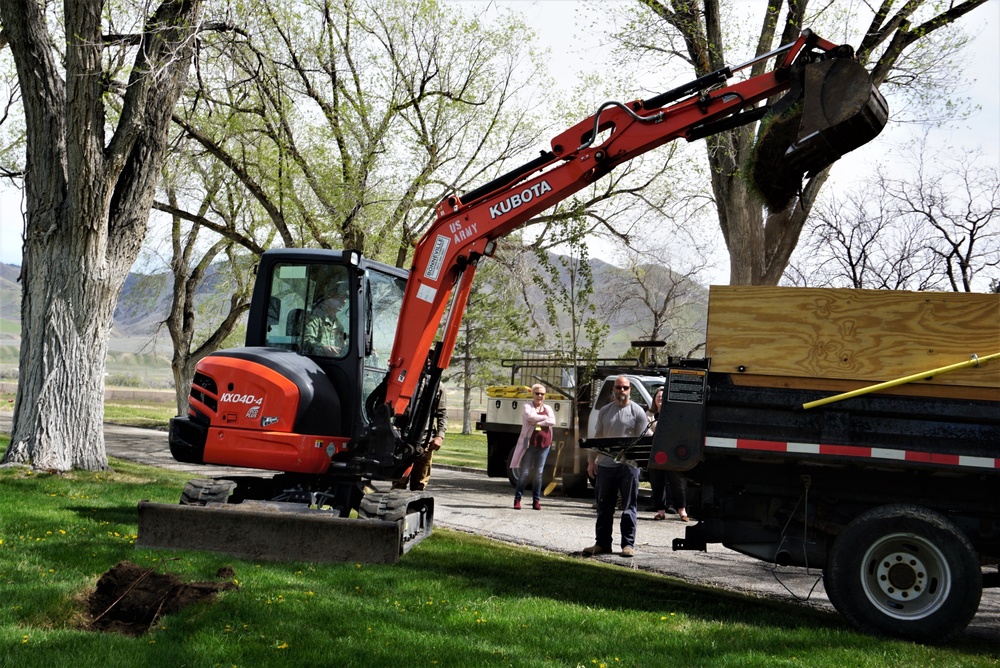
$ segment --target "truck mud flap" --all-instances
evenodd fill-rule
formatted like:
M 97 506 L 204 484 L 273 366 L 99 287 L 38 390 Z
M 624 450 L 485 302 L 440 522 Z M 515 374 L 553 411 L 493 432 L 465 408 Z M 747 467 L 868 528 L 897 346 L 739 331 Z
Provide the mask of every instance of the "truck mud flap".
M 211 551 L 249 559 L 271 561 L 397 563 L 402 555 L 431 533 L 433 521 L 433 499 L 427 497 L 385 504 L 388 509 L 380 518 L 353 519 L 340 517 L 330 511 L 310 509 L 302 504 L 261 501 L 245 501 L 239 504 L 213 503 L 206 505 L 163 504 L 140 501 L 138 505 L 138 532 L 136 543 L 137 548 Z

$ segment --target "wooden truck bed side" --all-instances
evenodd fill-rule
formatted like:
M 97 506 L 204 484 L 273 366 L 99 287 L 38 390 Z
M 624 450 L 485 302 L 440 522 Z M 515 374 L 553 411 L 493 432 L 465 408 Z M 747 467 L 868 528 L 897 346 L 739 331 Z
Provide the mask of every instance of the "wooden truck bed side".
M 732 374 L 734 384 L 842 392 L 967 360 L 974 354 L 981 356 L 1000 352 L 1000 294 L 991 294 L 739 286 L 711 286 L 707 333 L 707 351 L 712 371 Z M 1000 401 L 1000 364 L 994 363 L 949 373 L 884 391 L 895 394 Z

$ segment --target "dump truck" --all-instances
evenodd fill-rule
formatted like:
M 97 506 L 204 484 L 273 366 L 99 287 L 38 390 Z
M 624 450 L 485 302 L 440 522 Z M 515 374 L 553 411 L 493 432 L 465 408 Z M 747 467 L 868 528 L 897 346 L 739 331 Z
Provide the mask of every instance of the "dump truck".
M 295 560 L 319 532 L 329 537 L 329 559 L 392 561 L 431 533 L 434 499 L 402 492 L 374 493 L 371 482 L 398 479 L 425 450 L 424 436 L 434 410 L 442 373 L 450 363 L 478 262 L 493 255 L 498 239 L 635 157 L 676 139 L 694 140 L 761 119 L 774 107 L 791 111 L 802 110 L 797 132 L 785 133 L 787 149 L 765 152 L 783 164 L 773 167 L 798 188 L 802 175 L 821 170 L 845 153 L 875 138 L 887 121 L 887 105 L 848 45 L 835 45 L 807 30 L 791 43 L 735 67 L 725 67 L 652 98 L 602 104 L 595 113 L 552 138 L 549 148 L 536 158 L 471 191 L 448 196 L 436 206 L 436 218 L 415 247 L 409 272 L 382 265 L 351 250 L 271 249 L 262 255 L 255 281 L 244 347 L 214 352 L 199 361 L 190 389 L 188 414 L 171 420 L 169 439 L 172 456 L 183 462 L 264 469 L 279 472 L 273 478 L 194 482 L 183 494 L 184 505 L 140 503 L 137 546 L 210 549 L 254 557 Z M 357 513 L 359 521 L 351 540 L 361 547 L 357 534 L 370 531 L 382 537 L 349 553 L 335 549 L 340 521 Z M 729 84 L 736 73 L 773 60 L 773 69 Z M 244 530 L 220 537 L 221 530 L 245 516 Z
M 689 482 L 688 514 L 697 519 L 673 549 L 702 550 L 715 543 L 772 564 L 818 570 L 833 606 L 862 631 L 924 642 L 942 642 L 962 630 L 976 613 L 983 589 L 1000 585 L 1000 295 L 988 294 L 730 286 L 711 287 L 704 359 L 672 359 L 663 370 L 667 382 L 654 436 L 627 443 L 587 444 L 616 454 L 627 449 L 647 467 L 682 472 Z

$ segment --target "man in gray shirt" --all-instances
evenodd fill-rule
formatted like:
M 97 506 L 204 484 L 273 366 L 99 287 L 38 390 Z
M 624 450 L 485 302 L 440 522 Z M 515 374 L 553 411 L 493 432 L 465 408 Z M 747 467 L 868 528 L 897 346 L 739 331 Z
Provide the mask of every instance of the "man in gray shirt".
M 617 461 L 613 458 L 591 451 L 589 455 L 588 474 L 596 479 L 595 486 L 597 504 L 596 541 L 594 545 L 583 550 L 585 556 L 611 553 L 615 508 L 619 493 L 622 499 L 623 509 L 620 523 L 622 556 L 633 557 L 636 532 L 637 508 L 639 481 L 639 467 L 631 460 Z M 614 401 L 601 408 L 598 414 L 595 434 L 595 438 L 638 437 L 645 432 L 648 421 L 645 411 L 630 400 L 630 379 L 620 375 L 615 381 L 613 393 Z

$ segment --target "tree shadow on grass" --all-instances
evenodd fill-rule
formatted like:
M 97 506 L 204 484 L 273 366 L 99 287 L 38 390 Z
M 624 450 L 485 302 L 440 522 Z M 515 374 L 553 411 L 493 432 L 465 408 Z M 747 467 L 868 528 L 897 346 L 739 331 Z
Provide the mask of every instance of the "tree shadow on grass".
M 69 506 L 65 509 L 76 514 L 79 518 L 100 523 L 106 523 L 134 533 L 137 522 L 137 506 L 77 506 Z
M 729 626 L 762 628 L 769 632 L 817 629 L 835 634 L 845 646 L 866 646 L 872 639 L 853 630 L 839 614 L 799 603 L 773 600 L 680 581 L 670 576 L 631 569 L 612 564 L 519 548 L 472 536 L 460 541 L 428 541 L 405 557 L 405 566 L 432 577 L 460 577 L 470 584 L 493 592 L 497 596 L 546 598 L 589 608 L 626 612 L 662 614 L 667 611 Z M 977 638 L 958 636 L 944 646 L 966 653 L 995 656 L 997 646 Z M 469 549 L 468 541 L 481 544 L 481 551 Z
M 836 614 L 791 603 L 770 600 L 682 582 L 668 576 L 639 571 L 610 564 L 521 549 L 476 537 L 468 537 L 475 542 L 482 541 L 482 551 L 459 547 L 447 541 L 428 541 L 405 557 L 406 567 L 425 573 L 430 577 L 461 577 L 471 584 L 493 592 L 500 596 L 526 596 L 543 597 L 587 607 L 640 612 L 659 613 L 668 608 L 714 621 L 762 624 L 790 629 L 794 628 L 822 626 L 846 628 L 846 623 Z M 490 558 L 481 558 L 487 552 Z

